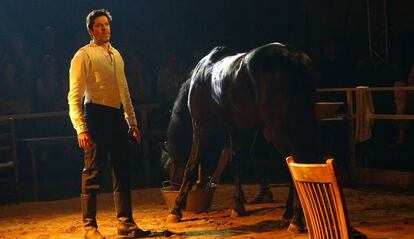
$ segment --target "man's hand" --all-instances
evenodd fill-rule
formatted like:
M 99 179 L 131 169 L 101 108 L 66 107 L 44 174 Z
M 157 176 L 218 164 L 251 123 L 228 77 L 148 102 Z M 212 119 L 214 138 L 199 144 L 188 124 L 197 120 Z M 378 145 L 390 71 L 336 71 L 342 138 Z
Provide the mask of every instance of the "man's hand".
M 94 143 L 92 138 L 89 132 L 87 131 L 78 134 L 78 141 L 79 147 L 83 149 L 83 150 L 87 150 L 91 149 L 91 148 L 93 144 Z
M 137 126 L 130 126 L 128 132 L 131 137 L 139 144 L 141 143 L 141 137 L 140 132 Z

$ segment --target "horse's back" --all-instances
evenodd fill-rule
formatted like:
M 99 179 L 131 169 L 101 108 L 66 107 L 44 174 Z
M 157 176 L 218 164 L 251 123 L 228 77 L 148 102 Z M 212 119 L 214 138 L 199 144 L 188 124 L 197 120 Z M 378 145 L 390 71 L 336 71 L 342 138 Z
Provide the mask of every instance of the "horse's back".
M 226 127 L 239 128 L 251 128 L 262 124 L 260 110 L 264 104 L 268 104 L 265 114 L 269 113 L 273 114 L 277 107 L 283 109 L 287 102 L 312 100 L 313 80 L 310 74 L 310 58 L 302 51 L 291 46 L 278 43 L 272 43 L 254 49 L 244 53 L 232 54 L 224 48 L 215 48 L 205 57 L 199 63 L 193 71 L 189 102 L 192 117 L 206 124 L 211 123 L 222 124 Z M 297 99 L 289 100 L 297 94 Z
M 266 45 L 256 48 L 248 52 L 245 57 L 246 64 L 248 65 L 249 69 L 253 74 L 257 74 L 259 70 L 263 71 L 280 70 L 284 70 L 280 67 L 288 67 L 283 69 L 289 70 L 297 70 L 304 67 L 308 69 L 311 67 L 311 58 L 304 52 L 298 48 L 280 43 L 271 43 Z M 292 67 L 296 67 L 296 69 L 291 69 Z
M 212 128 L 213 127 L 217 130 L 222 130 L 229 127 L 234 116 L 234 110 L 238 103 L 238 99 L 245 99 L 248 93 L 244 90 L 240 91 L 234 91 L 235 84 L 240 85 L 241 78 L 247 78 L 248 76 L 243 69 L 243 58 L 246 53 L 233 53 L 226 48 L 216 47 L 198 63 L 191 76 L 191 83 L 189 101 L 189 107 L 193 119 L 206 127 Z M 234 92 L 238 93 L 241 92 L 243 97 L 234 97 Z

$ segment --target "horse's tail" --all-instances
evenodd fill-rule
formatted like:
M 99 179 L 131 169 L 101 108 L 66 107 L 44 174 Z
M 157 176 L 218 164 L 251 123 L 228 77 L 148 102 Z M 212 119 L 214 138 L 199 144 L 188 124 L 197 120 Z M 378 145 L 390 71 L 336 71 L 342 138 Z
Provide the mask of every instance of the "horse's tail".
M 269 126 L 279 133 L 273 137 L 284 137 L 284 139 L 274 139 L 278 145 L 284 145 L 281 150 L 288 154 L 295 153 L 300 161 L 304 161 L 308 158 L 316 159 L 318 157 L 317 142 L 318 133 L 315 112 L 315 94 L 314 77 L 310 57 L 303 52 L 292 47 L 273 43 L 256 49 L 249 53 L 246 57 L 249 72 L 255 89 L 260 116 L 266 126 Z M 285 142 L 290 138 L 292 142 Z
M 260 81 L 257 76 L 265 76 L 271 77 L 281 73 L 297 73 L 298 79 L 302 81 L 297 83 L 299 83 L 308 89 L 315 88 L 314 84 L 315 82 L 314 72 L 311 65 L 312 65 L 311 59 L 307 54 L 300 50 L 291 46 L 285 45 L 278 43 L 271 43 L 255 49 L 248 53 L 245 58 L 245 61 L 252 84 L 255 89 L 257 100 L 259 100 L 260 91 L 259 87 Z

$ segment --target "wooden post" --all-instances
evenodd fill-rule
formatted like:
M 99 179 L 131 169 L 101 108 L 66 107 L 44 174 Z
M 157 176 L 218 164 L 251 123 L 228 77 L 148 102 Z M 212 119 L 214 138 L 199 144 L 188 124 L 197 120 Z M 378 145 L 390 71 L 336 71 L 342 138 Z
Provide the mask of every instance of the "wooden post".
M 354 119 L 355 119 L 353 103 L 353 91 L 351 90 L 347 90 L 346 92 L 347 108 L 347 122 L 348 120 L 347 126 L 348 146 L 348 157 L 350 164 L 350 179 L 352 179 L 353 173 L 354 172 L 356 167 L 355 146 L 355 141 L 354 134 L 355 128 L 354 123 L 355 125 Z

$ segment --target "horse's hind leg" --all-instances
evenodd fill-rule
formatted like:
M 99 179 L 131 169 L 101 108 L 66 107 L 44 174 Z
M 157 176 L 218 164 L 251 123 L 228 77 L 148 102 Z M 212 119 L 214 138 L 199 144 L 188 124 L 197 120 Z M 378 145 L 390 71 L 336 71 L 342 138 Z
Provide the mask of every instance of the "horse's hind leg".
M 174 208 L 169 214 L 166 220 L 168 222 L 179 222 L 182 217 L 182 212 L 181 212 L 184 207 L 186 203 L 188 193 L 194 183 L 195 177 L 195 173 L 200 160 L 200 156 L 201 146 L 204 141 L 205 135 L 202 135 L 198 129 L 194 129 L 192 149 L 191 147 L 191 153 L 186 165 L 182 182 L 178 195 L 176 199 Z
M 244 206 L 245 202 L 245 198 L 240 177 L 239 162 L 242 155 L 248 155 L 248 146 L 251 141 L 247 133 L 243 133 L 237 132 L 239 133 L 233 133 L 231 138 L 232 140 L 232 146 L 235 152 L 235 157 L 232 158 L 230 166 L 233 173 L 234 178 L 235 192 L 235 201 L 234 206 L 230 215 L 236 217 L 238 216 L 242 216 L 246 215 L 245 207 Z
M 282 218 L 280 222 L 280 228 L 287 228 L 289 225 L 292 219 L 294 211 L 293 203 L 294 197 L 293 199 L 294 191 L 294 187 L 293 182 L 291 179 L 290 182 L 287 200 L 286 199 L 285 206 L 285 210 L 282 216 Z
M 291 207 L 293 208 L 293 216 L 289 225 L 288 231 L 292 232 L 293 233 L 298 233 L 302 232 L 306 230 L 306 224 L 302 207 L 298 196 L 296 190 L 292 185 L 290 189 L 291 191 L 292 189 L 293 199 L 291 203 Z M 293 185 L 293 181 L 291 184 Z
M 303 210 L 300 203 L 296 190 L 294 186 L 293 181 L 291 181 L 290 184 L 289 188 L 288 197 L 285 206 L 285 211 L 282 216 L 282 218 L 280 222 L 280 228 L 288 228 L 288 231 L 292 233 L 300 233 L 306 230 L 306 223 L 304 217 Z
M 274 202 L 272 191 L 270 189 L 269 182 L 270 184 L 269 178 L 268 171 L 265 164 L 266 159 L 268 159 L 271 154 L 275 154 L 273 148 L 275 147 L 269 143 L 265 138 L 261 130 L 256 130 L 254 140 L 250 148 L 250 156 L 253 166 L 255 173 L 256 178 L 259 182 L 259 192 L 249 204 L 265 203 L 269 203 Z
M 239 163 L 237 157 L 237 156 L 232 158 L 230 166 L 233 173 L 234 178 L 235 192 L 235 200 L 234 205 L 232 209 L 231 214 L 232 217 L 236 217 L 245 215 L 245 211 L 244 202 L 245 199 L 243 190 L 242 189 L 240 177 Z

